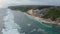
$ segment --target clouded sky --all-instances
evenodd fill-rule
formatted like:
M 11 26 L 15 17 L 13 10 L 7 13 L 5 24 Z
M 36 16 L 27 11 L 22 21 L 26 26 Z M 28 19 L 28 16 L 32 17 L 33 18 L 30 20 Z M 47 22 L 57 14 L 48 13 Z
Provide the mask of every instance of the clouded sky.
M 12 5 L 60 5 L 60 0 L 0 0 L 0 9 L 2 7 L 6 7 Z

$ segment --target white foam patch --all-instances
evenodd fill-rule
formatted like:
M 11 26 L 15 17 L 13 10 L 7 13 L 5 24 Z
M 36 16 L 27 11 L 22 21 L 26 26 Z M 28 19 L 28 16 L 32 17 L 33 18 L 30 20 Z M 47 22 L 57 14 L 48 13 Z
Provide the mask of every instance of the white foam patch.
M 14 21 L 14 16 L 12 12 L 12 10 L 8 9 L 7 15 L 4 17 L 4 26 L 5 26 L 5 29 L 2 30 L 3 34 L 23 34 L 23 33 L 20 33 L 18 32 L 18 29 L 21 29 L 21 27 L 20 28 L 18 24 L 15 23 Z M 24 33 L 25 34 L 25 33 Z
M 43 31 L 45 30 L 41 29 L 36 30 L 39 32 L 40 31 L 45 32 Z
M 31 24 L 26 24 L 29 26 L 31 26 Z
M 32 32 L 36 31 L 36 29 L 34 29 L 30 32 Z
M 17 29 L 12 29 L 5 31 L 7 30 L 3 29 L 3 34 L 20 34 Z

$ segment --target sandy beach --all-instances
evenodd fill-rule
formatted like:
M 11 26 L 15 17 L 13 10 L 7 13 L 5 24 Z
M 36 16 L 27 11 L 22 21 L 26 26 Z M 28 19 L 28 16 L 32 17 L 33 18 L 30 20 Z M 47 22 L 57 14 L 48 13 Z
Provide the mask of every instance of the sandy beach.
M 45 19 L 40 17 L 34 16 L 32 10 L 30 10 L 26 12 L 27 14 L 27 15 L 31 16 L 37 20 L 46 24 L 50 24 L 59 25 L 60 27 L 60 23 L 56 23 L 56 22 L 49 19 Z

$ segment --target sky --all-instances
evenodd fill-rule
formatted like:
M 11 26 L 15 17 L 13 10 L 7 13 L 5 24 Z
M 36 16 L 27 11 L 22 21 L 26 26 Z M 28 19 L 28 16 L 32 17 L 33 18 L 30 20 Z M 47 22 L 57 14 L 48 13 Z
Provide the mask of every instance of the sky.
M 60 5 L 60 0 L 0 0 L 0 8 L 9 6 L 14 5 L 12 6 L 17 5 Z

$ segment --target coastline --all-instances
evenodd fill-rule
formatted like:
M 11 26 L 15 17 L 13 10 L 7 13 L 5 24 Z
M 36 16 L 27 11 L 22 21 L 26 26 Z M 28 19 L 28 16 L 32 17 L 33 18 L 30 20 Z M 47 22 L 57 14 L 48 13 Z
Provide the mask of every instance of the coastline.
M 56 23 L 55 21 L 50 21 L 43 18 L 32 15 L 32 12 L 28 11 L 26 12 L 27 14 L 28 15 L 41 22 L 45 24 L 55 25 L 60 26 L 60 23 Z
M 28 15 L 28 14 L 24 12 L 24 14 L 30 18 L 31 19 L 35 21 L 37 21 L 41 24 L 42 24 L 47 27 L 51 28 L 52 26 L 52 25 L 44 23 L 41 22 L 43 21 L 38 21 L 40 20 L 36 19 L 30 15 Z

